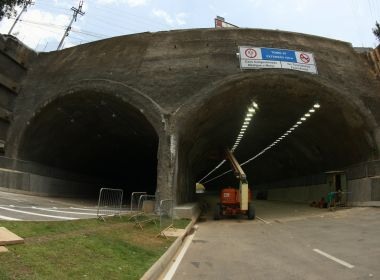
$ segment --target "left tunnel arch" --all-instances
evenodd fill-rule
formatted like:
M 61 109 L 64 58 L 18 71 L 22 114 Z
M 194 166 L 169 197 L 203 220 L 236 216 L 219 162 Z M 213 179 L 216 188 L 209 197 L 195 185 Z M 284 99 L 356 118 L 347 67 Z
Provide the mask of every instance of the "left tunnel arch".
M 18 158 L 85 175 L 94 178 L 97 183 L 92 190 L 87 190 L 86 196 L 93 196 L 97 194 L 100 185 L 123 188 L 127 192 L 143 190 L 153 194 L 156 190 L 157 184 L 157 157 L 159 141 L 159 136 L 155 128 L 144 114 L 142 109 L 138 109 L 114 94 L 88 89 L 84 89 L 59 96 L 47 104 L 32 118 L 28 122 L 17 149 Z

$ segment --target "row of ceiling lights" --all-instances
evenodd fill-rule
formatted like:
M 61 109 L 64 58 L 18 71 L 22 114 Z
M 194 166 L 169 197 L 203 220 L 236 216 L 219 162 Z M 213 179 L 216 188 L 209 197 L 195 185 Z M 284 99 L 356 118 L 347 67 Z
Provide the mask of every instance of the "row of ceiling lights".
M 257 154 L 244 162 L 240 164 L 242 166 L 247 164 L 253 160 L 257 158 L 263 154 L 268 150 L 272 148 L 279 143 L 288 136 L 296 129 L 312 116 L 313 112 L 314 113 L 321 107 L 319 103 L 315 103 L 297 122 L 284 133 L 273 142 Z M 217 176 L 212 178 L 205 182 L 203 183 L 205 184 L 214 180 L 221 177 L 226 174 L 232 172 L 232 170 L 229 170 Z M 235 147 L 236 143 L 236 141 L 234 146 L 235 150 L 237 146 Z M 219 168 L 222 165 L 220 164 Z
M 256 102 L 252 102 L 252 104 L 249 108 L 248 106 L 247 112 L 245 116 L 244 121 L 242 125 L 241 129 L 238 135 L 232 148 L 231 149 L 232 152 L 234 152 L 240 143 L 249 125 L 252 118 L 258 109 L 258 105 Z
M 233 146 L 231 149 L 232 152 L 234 152 L 240 143 L 254 115 L 258 109 L 259 107 L 257 103 L 256 102 L 252 102 L 250 106 L 248 107 L 242 126 Z M 223 165 L 226 161 L 224 158 L 215 168 L 214 168 L 201 179 L 197 182 L 200 183 L 208 177 Z
M 265 148 L 260 152 L 253 157 L 242 163 L 241 166 L 242 166 L 262 155 L 264 153 L 276 145 L 292 133 L 293 133 L 295 129 L 296 129 L 302 125 L 305 121 L 309 119 L 313 113 L 314 113 L 321 107 L 319 103 L 315 103 L 297 122 L 282 135 L 279 137 L 272 143 Z

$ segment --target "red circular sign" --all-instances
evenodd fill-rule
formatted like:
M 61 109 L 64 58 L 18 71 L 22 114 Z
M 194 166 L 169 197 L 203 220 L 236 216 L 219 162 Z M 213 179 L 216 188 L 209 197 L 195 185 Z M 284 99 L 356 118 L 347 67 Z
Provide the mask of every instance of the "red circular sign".
M 308 63 L 310 62 L 310 58 L 309 55 L 305 54 L 306 53 L 301 53 L 300 55 L 300 59 L 301 59 L 303 63 Z
M 245 55 L 250 58 L 255 58 L 257 55 L 257 53 L 254 49 L 250 48 L 245 50 Z

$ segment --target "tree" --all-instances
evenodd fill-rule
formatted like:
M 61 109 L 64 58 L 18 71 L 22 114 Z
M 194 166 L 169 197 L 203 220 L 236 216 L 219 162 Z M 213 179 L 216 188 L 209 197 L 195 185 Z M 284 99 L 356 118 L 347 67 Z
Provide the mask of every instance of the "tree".
M 380 25 L 376 20 L 375 28 L 373 28 L 373 33 L 380 42 Z
M 23 5 L 26 1 L 27 0 L 0 0 L 0 20 L 5 16 L 9 18 L 9 17 L 14 16 L 16 15 L 16 11 L 14 7 Z

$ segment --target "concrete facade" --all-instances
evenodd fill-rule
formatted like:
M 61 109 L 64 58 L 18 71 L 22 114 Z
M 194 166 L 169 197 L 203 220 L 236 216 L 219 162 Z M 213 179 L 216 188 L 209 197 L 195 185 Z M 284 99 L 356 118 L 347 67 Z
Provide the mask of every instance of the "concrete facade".
M 36 54 L 9 37 L 1 37 L 0 59 L 8 63 L 0 65 L 1 99 L 6 121 L 0 120 L 0 134 L 5 144 L 5 156 L 16 160 L 20 159 L 97 178 L 104 173 L 105 179 L 118 178 L 121 183 L 125 178 L 134 189 L 158 191 L 161 198 L 173 198 L 179 203 L 193 200 L 195 182 L 221 159 L 218 155 L 220 147 L 230 146 L 240 128 L 243 111 L 252 99 L 257 100 L 261 107 L 257 122 L 261 134 L 255 136 L 236 153 L 238 158 L 253 154 L 267 144 L 316 101 L 322 104 L 322 112 L 289 141 L 287 146 L 245 170 L 255 183 L 309 174 L 372 159 L 378 159 L 380 144 L 380 84 L 365 56 L 356 52 L 349 43 L 304 34 L 254 29 L 197 29 L 154 33 L 146 33 L 117 37 L 82 45 L 56 52 Z M 236 56 L 237 48 L 243 45 L 269 47 L 313 52 L 317 61 L 318 75 L 281 69 L 242 71 Z M 44 190 L 43 183 L 29 191 L 50 192 L 50 187 Z M 65 193 L 63 186 L 57 193 Z

